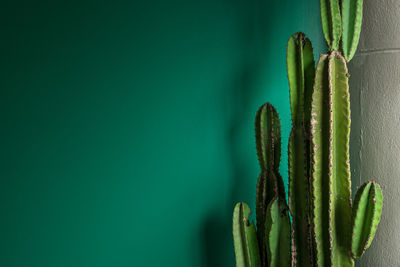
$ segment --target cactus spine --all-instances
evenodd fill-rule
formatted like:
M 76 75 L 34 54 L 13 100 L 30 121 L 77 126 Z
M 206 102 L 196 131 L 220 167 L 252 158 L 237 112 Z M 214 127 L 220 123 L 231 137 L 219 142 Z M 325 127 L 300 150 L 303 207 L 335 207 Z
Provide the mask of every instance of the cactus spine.
M 292 125 L 288 148 L 289 184 L 289 206 L 287 206 L 282 178 L 278 172 L 279 168 L 281 139 L 280 121 L 276 109 L 269 103 L 263 105 L 256 114 L 256 145 L 261 171 L 257 184 L 256 206 L 257 234 L 253 223 L 249 224 L 249 207 L 243 203 L 237 204 L 234 211 L 234 236 L 237 266 L 246 266 L 353 267 L 355 259 L 360 257 L 371 244 L 381 217 L 383 201 L 382 190 L 376 182 L 372 181 L 365 184 L 357 191 L 353 207 L 351 200 L 351 187 L 349 153 L 350 119 L 350 99 L 348 83 L 349 75 L 346 63 L 354 56 L 360 35 L 362 15 L 362 0 L 343 0 L 339 6 L 339 0 L 320 0 L 323 31 L 330 50 L 328 54 L 321 54 L 316 69 L 314 61 L 311 42 L 300 32 L 290 36 L 287 47 L 287 68 L 290 91 L 290 98 Z M 288 211 L 292 214 L 292 226 L 289 218 Z

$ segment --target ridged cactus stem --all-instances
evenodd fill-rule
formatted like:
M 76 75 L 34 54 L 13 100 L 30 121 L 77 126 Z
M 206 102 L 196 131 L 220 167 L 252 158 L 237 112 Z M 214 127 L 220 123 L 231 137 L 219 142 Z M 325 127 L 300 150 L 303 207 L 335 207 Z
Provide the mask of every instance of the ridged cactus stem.
M 327 266 L 331 266 L 331 248 L 329 228 L 329 205 L 330 183 L 330 156 L 331 144 L 330 137 L 331 119 L 329 86 L 328 73 L 328 54 L 321 54 L 317 65 L 312 102 L 311 135 L 312 147 L 312 159 L 311 163 L 312 183 L 312 213 L 313 237 L 315 241 L 315 265 L 323 267 Z
M 349 75 L 345 59 L 338 51 L 333 51 L 329 57 L 329 72 L 330 90 L 332 93 L 331 109 L 332 113 L 332 126 L 331 130 L 332 136 L 332 152 L 331 157 L 332 171 L 331 186 L 332 190 L 330 196 L 330 229 L 333 231 L 331 237 L 333 250 L 332 265 L 340 267 L 353 266 L 354 262 L 349 253 L 348 249 L 351 241 L 350 237 L 351 233 L 351 186 L 350 171 L 349 152 L 350 130 L 350 104 L 348 80 Z
M 312 109 L 312 129 L 313 167 L 312 173 L 313 183 L 313 197 L 314 229 L 317 252 L 317 258 L 318 266 L 333 266 L 342 267 L 353 266 L 354 262 L 349 253 L 351 226 L 351 189 L 349 155 L 350 105 L 348 87 L 348 73 L 345 60 L 336 50 L 329 55 L 322 55 L 317 70 Z M 329 250 L 325 243 L 329 235 Z M 328 214 L 326 210 L 328 205 Z M 328 229 L 325 228 L 328 223 Z
M 275 108 L 271 104 L 266 103 L 258 110 L 255 123 L 256 135 L 256 142 L 257 152 L 261 169 L 261 173 L 257 182 L 256 203 L 257 232 L 259 244 L 262 266 L 267 266 L 267 255 L 266 250 L 267 246 L 265 236 L 265 221 L 268 204 L 275 198 L 285 199 L 285 192 L 282 178 L 278 172 L 279 168 L 281 140 L 281 132 L 279 116 Z
M 293 219 L 292 250 L 292 264 L 298 266 L 312 266 L 313 262 L 313 249 L 311 236 L 310 197 L 310 128 L 312 88 L 315 72 L 314 60 L 311 42 L 303 33 L 296 33 L 289 39 L 287 47 L 287 67 L 290 90 L 290 99 L 292 118 L 292 129 L 289 139 L 288 154 L 289 176 L 289 206 Z

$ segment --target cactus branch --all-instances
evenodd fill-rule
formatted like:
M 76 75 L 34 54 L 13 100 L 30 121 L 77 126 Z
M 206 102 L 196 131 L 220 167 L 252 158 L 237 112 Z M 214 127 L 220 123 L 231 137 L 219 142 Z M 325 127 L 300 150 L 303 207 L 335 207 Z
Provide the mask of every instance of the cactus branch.
M 290 267 L 291 263 L 290 256 L 290 220 L 287 207 L 285 202 L 277 198 L 268 205 L 265 223 L 266 223 L 266 234 L 265 239 L 267 240 L 268 264 L 269 267 Z
M 323 32 L 330 51 L 338 50 L 341 34 L 341 16 L 340 11 L 339 0 L 320 0 L 321 19 Z
M 242 267 L 260 267 L 260 261 L 258 245 L 255 226 L 254 222 L 250 223 L 249 218 L 250 213 L 250 209 L 247 204 L 241 202 L 235 205 L 233 216 L 233 231 L 234 243 L 236 259 L 236 265 Z
M 356 51 L 358 45 L 361 29 L 362 20 L 363 4 L 363 0 L 342 0 L 342 27 L 343 31 L 342 38 L 342 45 L 343 55 L 348 63 L 353 57 Z
M 383 197 L 381 188 L 375 181 L 368 181 L 361 186 L 357 191 L 354 203 L 352 219 L 352 240 L 351 251 L 354 258 L 358 258 L 362 256 L 367 248 L 370 246 L 375 234 L 380 221 L 383 203 Z

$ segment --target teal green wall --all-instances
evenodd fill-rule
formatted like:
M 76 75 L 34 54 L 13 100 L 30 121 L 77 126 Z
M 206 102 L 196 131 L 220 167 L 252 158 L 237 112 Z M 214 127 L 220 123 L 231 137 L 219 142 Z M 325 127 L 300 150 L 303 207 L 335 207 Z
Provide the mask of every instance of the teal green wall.
M 1 116 L 0 251 L 0 267 L 110 266 L 234 266 L 234 260 L 231 236 L 231 213 L 235 202 L 243 199 L 254 207 L 256 179 L 259 171 L 255 152 L 253 122 L 257 108 L 267 100 L 277 107 L 283 121 L 283 148 L 285 152 L 290 124 L 288 91 L 285 62 L 286 42 L 292 33 L 302 30 L 309 34 L 318 54 L 322 48 L 318 1 L 215 0 L 82 1 L 6 1 L 1 8 L 1 47 L 0 112 Z M 282 174 L 287 180 L 287 164 L 281 164 Z

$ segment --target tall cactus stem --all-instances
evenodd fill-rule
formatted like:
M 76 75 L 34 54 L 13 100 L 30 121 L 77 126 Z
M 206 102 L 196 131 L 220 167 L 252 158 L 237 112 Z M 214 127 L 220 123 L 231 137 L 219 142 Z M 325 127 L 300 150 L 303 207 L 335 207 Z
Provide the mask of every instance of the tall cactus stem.
M 333 51 L 329 57 L 329 88 L 332 95 L 330 105 L 331 105 L 332 119 L 331 135 L 332 139 L 331 167 L 330 216 L 330 225 L 332 244 L 332 265 L 343 267 L 355 265 L 350 255 L 348 249 L 351 241 L 350 237 L 351 233 L 351 184 L 350 173 L 349 150 L 350 126 L 350 105 L 348 79 L 349 77 L 345 59 L 338 51 Z
M 310 127 L 312 88 L 315 74 L 315 66 L 311 42 L 306 38 L 304 33 L 299 32 L 292 35 L 289 39 L 287 47 L 287 68 L 290 91 L 290 99 L 292 118 L 292 128 L 289 139 L 288 153 L 289 179 L 289 207 L 293 218 L 292 249 L 292 261 L 294 265 L 299 264 L 299 266 L 312 266 L 313 262 L 313 251 L 311 239 L 310 194 Z
M 320 267 L 331 266 L 331 247 L 329 227 L 329 211 L 330 179 L 331 175 L 330 166 L 331 137 L 330 132 L 331 124 L 331 112 L 330 108 L 331 96 L 329 90 L 328 67 L 329 54 L 321 54 L 317 66 L 313 94 L 312 100 L 311 127 L 311 143 L 312 151 L 311 162 L 312 206 L 312 218 L 315 258 L 315 265 Z
M 267 261 L 265 233 L 265 222 L 267 206 L 274 198 L 278 197 L 281 199 L 285 199 L 285 191 L 282 178 L 279 173 L 279 167 L 281 148 L 281 132 L 279 116 L 275 108 L 271 104 L 266 103 L 258 110 L 255 121 L 256 137 L 256 145 L 261 171 L 257 184 L 256 201 L 257 232 L 260 251 L 260 255 L 263 266 L 267 266 Z

